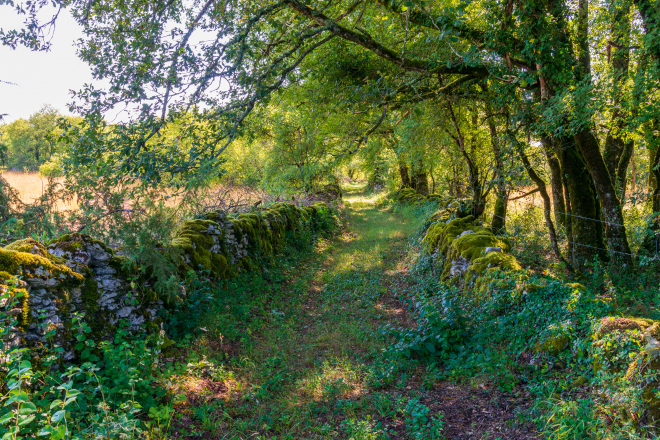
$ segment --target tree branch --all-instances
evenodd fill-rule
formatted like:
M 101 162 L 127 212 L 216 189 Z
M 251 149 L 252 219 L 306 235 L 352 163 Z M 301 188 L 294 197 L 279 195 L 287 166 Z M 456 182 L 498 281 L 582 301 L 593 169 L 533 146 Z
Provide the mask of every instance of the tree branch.
M 470 75 L 480 77 L 486 77 L 490 74 L 485 66 L 470 66 L 460 62 L 447 65 L 437 66 L 437 63 L 412 59 L 403 57 L 393 50 L 375 41 L 371 36 L 358 33 L 339 25 L 334 21 L 320 12 L 297 0 L 284 0 L 284 2 L 301 15 L 314 20 L 317 24 L 327 27 L 334 35 L 357 44 L 372 52 L 382 58 L 394 64 L 398 65 L 405 70 L 428 73 L 445 74 L 457 74 Z

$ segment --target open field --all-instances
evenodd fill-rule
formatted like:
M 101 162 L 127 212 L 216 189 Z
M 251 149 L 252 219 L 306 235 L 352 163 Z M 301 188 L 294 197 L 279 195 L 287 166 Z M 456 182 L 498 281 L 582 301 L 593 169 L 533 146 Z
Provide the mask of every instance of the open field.
M 223 184 L 219 184 L 203 189 L 194 194 L 176 195 L 170 197 L 162 196 L 166 206 L 173 207 L 191 204 L 190 196 L 194 199 L 193 203 L 201 211 L 207 211 L 219 209 L 230 212 L 245 211 L 257 205 L 285 201 L 301 206 L 313 203 L 314 199 L 302 194 L 287 195 L 266 193 L 262 190 L 241 185 Z M 12 188 L 16 189 L 22 202 L 26 204 L 34 203 L 38 198 L 43 196 L 49 184 L 49 179 L 40 176 L 37 172 L 4 171 L 0 174 Z M 69 202 L 59 201 L 56 206 L 59 211 L 76 211 L 79 207 L 75 199 Z M 64 182 L 63 178 L 54 179 L 55 184 L 60 184 Z M 125 208 L 130 208 L 128 203 Z
M 48 179 L 42 177 L 36 172 L 4 171 L 0 174 L 8 183 L 10 186 L 18 191 L 21 201 L 26 204 L 31 204 L 44 195 L 49 183 Z M 62 201 L 58 201 L 57 205 L 57 209 L 61 211 L 70 210 L 77 210 L 78 206 L 74 199 L 70 202 Z M 53 179 L 57 183 L 62 183 L 64 179 Z
M 45 190 L 48 185 L 48 179 L 40 177 L 37 172 L 4 171 L 1 175 L 12 187 L 18 191 L 21 199 L 25 203 L 33 203 L 35 199 L 37 199 L 43 195 Z

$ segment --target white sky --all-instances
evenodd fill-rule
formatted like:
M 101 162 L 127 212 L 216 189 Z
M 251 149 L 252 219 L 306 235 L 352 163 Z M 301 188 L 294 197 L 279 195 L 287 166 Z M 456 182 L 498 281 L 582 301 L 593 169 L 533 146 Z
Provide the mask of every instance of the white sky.
M 9 122 L 21 118 L 27 118 L 38 110 L 45 104 L 50 104 L 65 114 L 69 114 L 66 104 L 71 101 L 70 90 L 80 90 L 85 83 L 93 81 L 89 67 L 77 57 L 74 41 L 83 36 L 81 28 L 65 10 L 59 16 L 50 52 L 33 52 L 21 46 L 14 50 L 0 44 L 0 80 L 16 84 L 0 83 L 0 114 L 7 114 L 2 122 Z M 20 27 L 24 17 L 18 17 L 10 6 L 0 6 L 0 28 L 7 30 Z

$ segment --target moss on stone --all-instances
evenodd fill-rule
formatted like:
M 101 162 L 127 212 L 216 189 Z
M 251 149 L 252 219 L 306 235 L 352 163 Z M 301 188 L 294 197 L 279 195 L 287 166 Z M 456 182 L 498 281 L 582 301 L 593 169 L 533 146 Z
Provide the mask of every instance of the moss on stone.
M 660 398 L 657 391 L 660 387 L 660 356 L 656 353 L 652 353 L 647 351 L 643 351 L 629 364 L 625 376 L 626 380 L 642 389 L 642 398 L 645 409 L 651 421 L 656 422 L 660 421 Z
M 220 259 L 213 256 L 218 255 L 225 250 L 223 244 L 224 232 L 219 224 L 213 221 L 204 219 L 185 220 L 172 242 L 173 247 L 182 251 L 186 259 L 186 264 L 194 269 L 201 269 L 210 271 L 214 276 L 220 276 L 226 272 L 226 259 Z M 206 233 L 210 227 L 218 234 L 213 235 Z M 211 250 L 216 244 L 219 252 L 211 252 Z M 213 239 L 214 235 L 219 238 L 217 243 Z
M 502 252 L 509 252 L 511 247 L 507 239 L 496 236 L 488 230 L 474 227 L 474 232 L 465 234 L 452 241 L 447 258 L 453 260 L 461 256 L 471 261 L 484 256 L 487 247 L 497 247 L 501 248 Z
M 625 385 L 632 387 L 640 392 L 644 410 L 646 414 L 637 414 L 641 417 L 647 417 L 651 423 L 657 423 L 660 419 L 660 397 L 657 392 L 660 387 L 660 349 L 658 343 L 658 330 L 660 325 L 658 321 L 642 318 L 607 317 L 600 320 L 597 330 L 594 335 L 597 339 L 594 343 L 596 350 L 593 362 L 593 367 L 595 374 L 606 368 L 608 373 L 614 374 L 617 379 L 622 372 Z M 629 360 L 628 352 L 631 346 L 645 347 Z M 625 351 L 621 353 L 622 347 L 626 347 Z
M 73 271 L 67 265 L 56 263 L 50 259 L 40 255 L 10 250 L 4 248 L 0 250 L 0 270 L 15 275 L 22 275 L 26 278 L 41 277 L 41 278 L 58 277 L 63 276 L 81 283 L 84 279 L 83 275 Z
M 474 259 L 469 267 L 469 270 L 474 271 L 477 275 L 481 275 L 485 270 L 496 267 L 508 271 L 518 271 L 522 269 L 517 259 L 513 255 L 496 252 L 489 252 L 486 256 Z
M 599 321 L 594 338 L 598 339 L 614 331 L 633 331 L 635 330 L 647 333 L 657 339 L 660 339 L 660 322 L 654 320 L 643 318 L 621 317 L 604 317 Z
M 452 220 L 448 223 L 439 222 L 431 225 L 423 238 L 422 243 L 426 252 L 431 253 L 437 252 L 445 256 L 449 247 L 459 234 L 467 230 L 474 228 L 473 222 L 474 216 L 468 216 L 463 218 L 459 218 Z
M 519 270 L 520 266 L 514 256 L 502 253 L 510 251 L 511 246 L 507 239 L 495 236 L 492 232 L 486 229 L 459 222 L 455 220 L 448 224 L 445 232 L 444 243 L 450 242 L 446 249 L 446 262 L 452 262 L 461 260 L 471 262 L 472 269 L 479 275 L 485 270 L 491 267 L 500 267 L 507 270 Z M 449 275 L 451 268 L 450 264 L 445 264 L 443 271 L 442 277 L 445 278 Z M 487 247 L 499 247 L 502 252 L 490 252 L 486 255 L 485 252 Z M 462 227 L 454 229 L 449 235 L 450 227 L 455 222 Z M 453 239 L 450 239 L 454 232 L 458 232 L 460 229 L 464 229 Z M 465 219 L 473 217 L 469 216 Z
M 284 239 L 287 232 L 293 233 L 298 230 L 302 221 L 310 221 L 312 229 L 319 230 L 325 227 L 324 223 L 332 213 L 325 203 L 320 202 L 302 208 L 286 203 L 277 203 L 259 212 L 234 214 L 226 216 L 220 211 L 211 212 L 202 218 L 184 221 L 172 242 L 172 246 L 181 251 L 183 257 L 182 270 L 201 268 L 207 270 L 216 278 L 226 278 L 236 274 L 239 270 L 252 270 L 257 267 L 253 257 L 260 255 L 273 255 L 284 243 Z M 235 255 L 237 249 L 241 250 Z M 233 244 L 228 244 L 230 239 Z
M 34 255 L 38 255 L 48 259 L 55 264 L 61 265 L 66 263 L 66 260 L 51 254 L 45 246 L 32 238 L 27 238 L 12 243 L 4 247 L 4 249 L 18 252 L 30 253 Z
M 45 257 L 47 256 L 48 252 L 45 246 L 35 240 L 31 238 L 27 238 L 20 240 L 16 241 L 4 247 L 7 250 L 11 250 L 19 252 L 31 253 Z
M 571 338 L 568 334 L 560 333 L 551 334 L 542 341 L 535 346 L 535 351 L 548 353 L 554 356 L 558 355 L 567 348 L 570 343 Z
M 564 285 L 572 289 L 576 289 L 584 292 L 585 291 L 587 290 L 585 286 L 579 283 L 567 283 Z
M 93 238 L 88 235 L 80 233 L 71 233 L 55 239 L 51 240 L 47 243 L 49 247 L 54 246 L 66 252 L 67 251 L 73 253 L 78 250 L 86 247 L 90 245 L 97 245 L 106 252 L 114 256 L 114 251 L 103 242 Z
M 324 200 L 331 201 L 337 200 L 342 198 L 343 193 L 339 185 L 334 183 L 331 183 L 326 185 L 319 191 L 314 195 Z
M 22 311 L 21 316 L 21 321 L 20 325 L 21 325 L 23 329 L 26 329 L 29 325 L 31 321 L 31 313 L 29 303 L 29 292 L 25 289 L 17 289 L 16 293 L 22 293 L 21 302 L 21 307 Z
M 84 283 L 81 287 L 81 300 L 85 308 L 88 313 L 95 313 L 98 308 L 98 300 L 100 297 L 100 295 L 97 282 L 89 276 L 86 278 Z

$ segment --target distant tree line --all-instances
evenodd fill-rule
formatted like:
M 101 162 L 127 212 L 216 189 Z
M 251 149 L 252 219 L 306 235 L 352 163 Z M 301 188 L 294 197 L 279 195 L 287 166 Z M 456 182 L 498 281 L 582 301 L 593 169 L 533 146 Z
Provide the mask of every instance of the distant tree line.
M 27 119 L 20 118 L 10 123 L 0 125 L 0 160 L 3 166 L 11 170 L 17 170 L 36 171 L 41 166 L 50 161 L 59 154 L 63 153 L 67 145 L 57 140 L 60 133 L 57 122 L 62 118 L 69 119 L 71 123 L 75 123 L 77 117 L 65 117 L 56 109 L 49 105 L 45 105 Z

